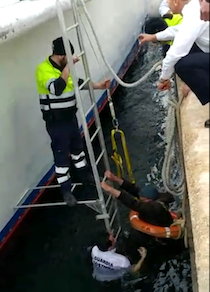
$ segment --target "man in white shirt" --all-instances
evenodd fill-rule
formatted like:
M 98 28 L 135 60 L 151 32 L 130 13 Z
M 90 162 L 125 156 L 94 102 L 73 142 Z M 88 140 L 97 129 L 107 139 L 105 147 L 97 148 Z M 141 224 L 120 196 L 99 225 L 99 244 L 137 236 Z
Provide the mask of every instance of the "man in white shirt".
M 145 248 L 141 247 L 138 250 L 141 257 L 140 261 L 136 265 L 132 266 L 128 258 L 116 252 L 115 246 L 116 240 L 111 233 L 105 241 L 101 244 L 95 245 L 92 249 L 91 255 L 92 259 L 93 267 L 93 277 L 97 280 L 101 282 L 108 282 L 117 280 L 122 278 L 123 274 L 129 272 L 133 273 L 139 271 L 143 263 L 146 256 L 147 252 Z
M 205 22 L 200 19 L 200 11 L 199 0 L 192 0 L 182 9 L 183 19 L 182 23 L 178 26 L 170 27 L 163 31 L 149 37 L 148 36 L 140 35 L 141 43 L 147 41 L 152 41 L 174 40 L 173 44 L 167 53 L 166 57 L 163 61 L 162 70 L 158 85 L 159 90 L 168 90 L 171 86 L 170 79 L 175 71 L 182 80 L 183 80 L 196 95 L 203 106 L 209 102 L 209 22 Z M 181 4 L 184 4 L 185 0 L 169 0 L 169 6 L 174 13 L 180 13 Z M 175 5 L 175 3 L 180 3 L 180 5 Z

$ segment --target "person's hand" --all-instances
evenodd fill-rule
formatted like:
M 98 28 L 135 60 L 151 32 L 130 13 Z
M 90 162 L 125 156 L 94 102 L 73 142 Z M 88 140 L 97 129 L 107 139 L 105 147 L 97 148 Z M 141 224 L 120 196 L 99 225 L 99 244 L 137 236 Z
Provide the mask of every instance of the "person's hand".
M 201 20 L 208 21 L 209 21 L 210 17 L 209 7 L 210 3 L 205 0 L 200 0 L 200 16 Z
M 112 188 L 109 184 L 108 184 L 105 182 L 101 182 L 101 185 L 102 189 L 106 191 L 106 192 L 110 192 L 111 194 Z
M 73 56 L 73 62 L 74 64 L 78 62 L 79 60 L 80 62 L 80 58 L 77 56 Z
M 147 42 L 155 41 L 155 39 L 154 35 L 148 34 L 140 34 L 139 37 L 139 41 L 140 45 L 141 45 Z
M 111 84 L 111 83 L 110 79 L 106 79 L 104 80 L 100 82 L 99 81 L 98 87 L 99 85 L 99 89 L 109 89 Z
M 116 243 L 116 239 L 114 235 L 114 230 L 112 230 L 109 234 L 109 239 L 114 245 Z
M 98 90 L 109 89 L 109 88 L 111 84 L 111 83 L 110 79 L 106 79 L 100 82 L 93 82 L 93 88 Z
M 170 80 L 165 80 L 158 83 L 158 89 L 161 91 L 163 91 L 171 89 L 171 84 Z
M 146 258 L 147 254 L 147 249 L 144 247 L 140 247 L 138 250 L 139 253 L 143 259 Z

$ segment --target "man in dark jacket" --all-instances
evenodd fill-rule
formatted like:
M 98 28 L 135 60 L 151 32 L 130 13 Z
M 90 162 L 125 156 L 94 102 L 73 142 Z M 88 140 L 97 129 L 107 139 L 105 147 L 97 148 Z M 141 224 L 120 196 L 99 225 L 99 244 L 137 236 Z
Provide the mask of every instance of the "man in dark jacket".
M 105 171 L 105 176 L 110 180 L 119 184 L 121 190 L 117 190 L 105 182 L 101 183 L 102 188 L 107 192 L 109 192 L 112 196 L 116 198 L 123 204 L 127 207 L 139 213 L 139 217 L 146 222 L 150 224 L 158 226 L 168 227 L 174 222 L 168 209 L 168 204 L 174 200 L 173 196 L 169 194 L 161 194 L 156 191 L 156 195 L 154 194 L 148 198 L 145 194 L 141 195 L 141 190 L 136 186 L 127 181 L 116 176 L 109 171 Z

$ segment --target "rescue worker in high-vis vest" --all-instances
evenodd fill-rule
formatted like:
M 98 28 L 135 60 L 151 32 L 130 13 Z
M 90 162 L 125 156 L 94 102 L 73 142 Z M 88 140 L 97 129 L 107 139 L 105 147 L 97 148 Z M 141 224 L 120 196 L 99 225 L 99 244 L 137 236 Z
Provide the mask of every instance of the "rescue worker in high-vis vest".
M 152 39 L 156 34 L 163 31 L 168 28 L 172 27 L 176 27 L 181 24 L 183 18 L 181 14 L 175 14 L 169 13 L 161 17 L 154 17 L 147 20 L 145 24 L 145 34 L 140 34 L 139 38 L 141 43 L 142 44 L 146 42 L 153 41 L 157 41 L 157 39 Z M 174 42 L 170 40 L 166 40 L 168 41 L 161 42 L 163 46 L 163 56 L 164 58 L 166 54 L 172 43 Z
M 36 80 L 41 109 L 46 126 L 47 131 L 51 139 L 51 145 L 54 157 L 55 165 L 55 171 L 58 183 L 60 184 L 64 200 L 69 206 L 74 206 L 78 203 L 71 191 L 70 157 L 77 172 L 78 177 L 80 182 L 88 181 L 93 182 L 93 177 L 86 161 L 82 138 L 80 132 L 76 116 L 77 109 L 73 81 L 69 71 L 64 45 L 62 37 L 59 37 L 53 41 L 53 53 L 45 61 L 38 65 L 36 72 Z M 96 83 L 92 83 L 94 89 L 107 89 L 110 85 L 110 80 L 106 80 Z M 74 53 L 74 48 L 69 40 L 72 56 Z M 74 63 L 80 59 L 74 56 L 73 59 Z M 83 79 L 79 79 L 79 85 L 83 83 Z M 83 88 L 87 90 L 87 86 Z

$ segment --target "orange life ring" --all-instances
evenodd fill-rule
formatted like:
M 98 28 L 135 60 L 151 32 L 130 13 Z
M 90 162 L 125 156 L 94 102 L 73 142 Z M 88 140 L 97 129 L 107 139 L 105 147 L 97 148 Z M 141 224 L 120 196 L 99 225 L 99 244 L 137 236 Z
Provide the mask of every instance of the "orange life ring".
M 134 211 L 131 211 L 129 215 L 129 219 L 132 227 L 138 231 L 145 233 L 151 236 L 153 236 L 159 238 L 170 238 L 175 239 L 179 237 L 180 233 L 180 226 L 176 225 L 168 227 L 163 227 L 152 225 L 148 223 L 145 222 L 139 218 L 139 213 Z M 173 219 L 177 219 L 177 217 L 176 213 L 170 212 Z

